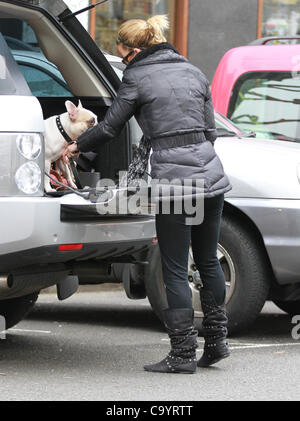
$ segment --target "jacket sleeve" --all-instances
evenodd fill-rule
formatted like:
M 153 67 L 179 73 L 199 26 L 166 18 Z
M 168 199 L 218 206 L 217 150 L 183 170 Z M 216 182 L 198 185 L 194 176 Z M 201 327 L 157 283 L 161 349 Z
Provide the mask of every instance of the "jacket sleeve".
M 214 143 L 217 138 L 217 133 L 215 121 L 214 112 L 211 95 L 210 88 L 208 84 L 207 87 L 205 102 L 204 106 L 205 120 L 205 129 L 204 133 L 206 137 L 207 141 L 208 139 L 214 146 Z
M 82 152 L 90 151 L 95 149 L 99 146 L 117 137 L 126 123 L 135 113 L 137 104 L 138 92 L 138 87 L 133 75 L 125 71 L 122 82 L 120 86 L 116 97 L 106 114 L 104 119 L 91 129 L 82 134 L 77 140 L 78 150 Z

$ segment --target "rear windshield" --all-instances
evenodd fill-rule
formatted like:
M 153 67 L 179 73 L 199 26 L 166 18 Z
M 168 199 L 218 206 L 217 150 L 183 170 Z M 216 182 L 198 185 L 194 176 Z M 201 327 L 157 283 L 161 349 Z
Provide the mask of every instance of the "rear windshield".
M 0 34 L 0 95 L 23 95 L 27 96 L 32 95 L 22 73 L 19 68 L 14 59 L 1 33 Z
M 300 142 L 300 79 L 299 74 L 294 74 L 290 72 L 251 72 L 245 74 L 236 82 L 230 102 L 228 117 L 242 130 L 257 132 L 257 137 L 266 137 L 276 139 Z

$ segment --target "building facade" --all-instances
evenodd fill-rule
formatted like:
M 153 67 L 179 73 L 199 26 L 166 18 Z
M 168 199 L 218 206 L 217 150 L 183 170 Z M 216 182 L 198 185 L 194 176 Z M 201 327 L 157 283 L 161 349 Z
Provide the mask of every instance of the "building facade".
M 121 24 L 128 19 L 136 18 L 147 19 L 156 14 L 168 14 L 171 24 L 170 30 L 167 36 L 168 40 L 179 48 L 184 55 L 187 55 L 188 43 L 188 22 L 189 0 L 108 0 L 107 2 L 98 6 L 90 11 L 89 15 L 86 13 L 79 17 L 84 25 L 89 31 L 93 38 L 102 49 L 112 54 L 116 53 L 115 39 Z M 96 4 L 99 0 L 64 0 L 73 12 L 83 8 L 90 4 Z M 88 21 L 86 20 L 88 15 Z
M 169 41 L 175 45 L 183 55 L 187 56 L 193 64 L 201 68 L 206 75 L 211 80 L 220 59 L 227 50 L 234 47 L 247 44 L 257 38 L 270 35 L 293 35 L 300 34 L 300 0 L 149 0 L 109 0 L 108 2 L 96 7 L 89 13 L 88 28 L 91 35 L 102 48 L 110 53 L 115 54 L 115 40 L 120 24 L 126 20 L 133 18 L 141 18 L 146 19 L 155 14 L 168 14 L 171 22 L 171 28 L 167 36 Z M 73 8 L 84 5 L 85 1 L 66 0 Z M 99 0 L 89 0 L 95 4 Z
M 239 46 L 246 45 L 257 38 L 273 35 L 300 35 L 300 0 L 211 0 L 207 1 L 197 0 L 189 0 L 189 7 L 188 44 L 188 56 L 192 63 L 199 67 L 207 76 L 211 81 L 218 63 L 227 50 Z
M 99 46 L 110 54 L 116 54 L 116 38 L 120 25 L 125 21 L 132 18 L 139 18 L 146 19 L 155 14 L 168 14 L 171 23 L 171 27 L 167 37 L 170 42 L 176 46 L 178 50 L 205 73 L 209 80 L 212 79 L 218 63 L 226 51 L 237 46 L 246 45 L 257 38 L 272 35 L 300 35 L 300 0 L 110 0 L 77 16 Z M 1 19 L 0 29 L 3 34 L 34 44 L 34 36 L 29 27 L 16 20 Z M 64 0 L 72 11 L 77 11 L 99 2 L 99 0 Z

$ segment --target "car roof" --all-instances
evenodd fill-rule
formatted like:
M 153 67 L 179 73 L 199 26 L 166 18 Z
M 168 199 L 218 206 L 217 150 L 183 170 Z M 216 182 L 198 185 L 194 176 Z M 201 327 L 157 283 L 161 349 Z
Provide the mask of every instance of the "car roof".
M 250 71 L 276 70 L 283 71 L 290 71 L 294 68 L 293 59 L 294 56 L 299 55 L 300 50 L 298 45 L 252 45 L 250 46 L 245 46 L 233 48 L 226 52 L 220 62 L 222 69 L 235 68 L 235 73 L 241 74 Z
M 42 60 L 43 60 L 53 65 L 51 62 L 49 62 L 42 52 L 43 51 L 33 50 L 35 49 L 29 50 L 17 49 L 13 49 L 13 54 L 20 56 Z M 111 63 L 122 63 L 122 59 L 117 56 L 112 55 L 103 51 L 103 53 L 107 60 Z
M 226 52 L 220 61 L 212 81 L 211 90 L 214 107 L 226 116 L 231 93 L 236 81 L 238 80 L 240 76 L 248 72 L 271 71 L 293 71 L 296 65 L 295 61 L 295 57 L 299 56 L 299 45 L 252 45 L 233 48 Z
M 249 45 L 268 45 L 272 44 L 273 45 L 277 43 L 282 44 L 297 44 L 299 40 L 300 43 L 300 35 L 290 35 L 284 36 L 278 35 L 276 36 L 270 36 L 256 39 L 248 44 Z
M 56 67 L 53 63 L 49 62 L 42 52 L 37 51 L 19 50 L 11 50 L 13 55 L 16 56 L 32 59 L 35 59 L 40 60 L 52 65 L 54 67 Z

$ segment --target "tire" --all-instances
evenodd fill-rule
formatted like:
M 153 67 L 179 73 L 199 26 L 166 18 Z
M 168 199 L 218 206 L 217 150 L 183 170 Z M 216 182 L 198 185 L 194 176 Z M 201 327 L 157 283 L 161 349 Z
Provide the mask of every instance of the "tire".
M 271 274 L 266 258 L 266 254 L 261 244 L 252 233 L 227 216 L 223 216 L 218 247 L 218 255 L 226 280 L 226 307 L 228 315 L 228 335 L 241 332 L 254 322 L 261 310 L 268 296 L 270 286 Z M 162 310 L 168 307 L 163 281 L 159 249 L 158 245 L 150 257 L 150 262 L 145 280 L 145 287 L 150 304 L 158 317 L 162 322 Z M 193 305 L 195 312 L 195 325 L 201 336 L 203 314 L 201 310 L 199 292 L 195 285 L 194 280 L 200 279 L 199 272 L 195 269 L 191 251 L 190 250 L 189 277 Z
M 296 315 L 300 315 L 300 300 L 296 301 L 283 301 L 275 300 L 274 302 L 279 308 L 287 313 L 292 317 Z
M 167 308 L 168 306 L 165 288 L 163 280 L 161 261 L 159 246 L 157 244 L 151 251 L 149 257 L 149 264 L 146 269 L 145 274 L 145 279 L 144 283 L 147 297 L 152 308 L 157 317 L 163 322 L 163 310 Z
M 27 316 L 33 307 L 38 297 L 38 293 L 34 293 L 29 295 L 0 301 L 0 316 L 5 317 L 5 328 L 8 329 L 12 327 L 18 323 Z

